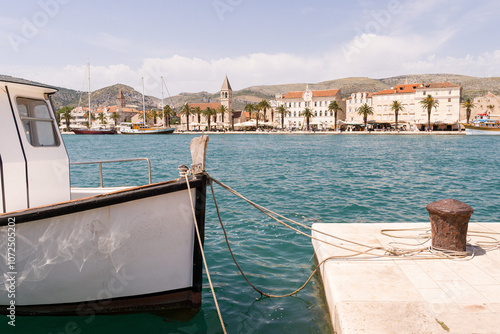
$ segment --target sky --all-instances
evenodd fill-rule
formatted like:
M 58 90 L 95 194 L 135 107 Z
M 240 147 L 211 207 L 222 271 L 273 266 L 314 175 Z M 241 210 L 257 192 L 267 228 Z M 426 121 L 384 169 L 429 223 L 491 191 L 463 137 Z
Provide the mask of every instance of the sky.
M 98 0 L 32 0 L 14 1 L 0 0 L 0 73 L 75 90 L 88 90 L 87 65 L 90 61 L 90 87 L 92 91 L 118 83 L 129 85 L 140 91 L 143 86 L 146 94 L 160 97 L 163 85 L 165 96 L 188 92 L 219 92 L 226 74 L 234 91 L 251 86 L 293 83 L 312 83 L 349 77 L 367 77 L 377 79 L 400 75 L 435 73 L 449 73 L 485 77 L 500 77 L 500 47 L 498 43 L 500 8 L 497 0 L 421 0 L 417 1 L 397 0 L 384 1 L 366 0 L 160 0 L 124 0 L 120 1 Z

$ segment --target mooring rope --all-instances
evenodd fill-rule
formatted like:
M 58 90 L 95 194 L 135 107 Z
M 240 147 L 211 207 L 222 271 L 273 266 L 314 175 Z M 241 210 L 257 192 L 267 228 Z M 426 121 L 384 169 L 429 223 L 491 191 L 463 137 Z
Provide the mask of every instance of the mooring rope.
M 250 286 L 260 294 L 269 297 L 285 297 L 293 295 L 297 293 L 307 285 L 322 264 L 329 260 L 336 259 L 344 259 L 364 255 L 369 255 L 386 258 L 411 259 L 454 259 L 452 260 L 462 259 L 471 260 L 475 255 L 475 247 L 488 246 L 488 249 L 481 248 L 485 251 L 500 249 L 500 241 L 490 235 L 493 234 L 500 234 L 496 232 L 486 232 L 470 231 L 469 236 L 487 237 L 491 241 L 476 241 L 476 245 L 472 245 L 472 252 L 451 251 L 430 246 L 422 246 L 431 240 L 430 229 L 426 228 L 390 229 L 384 229 L 380 231 L 381 234 L 392 238 L 403 238 L 422 239 L 422 241 L 414 244 L 410 244 L 401 242 L 390 242 L 391 247 L 376 247 L 338 237 L 312 228 L 306 225 L 290 219 L 259 205 L 248 199 L 230 187 L 208 175 L 219 222 L 223 231 L 226 243 L 230 252 L 232 258 L 239 271 Z M 264 292 L 251 283 L 237 261 L 231 248 L 225 227 L 224 227 L 212 183 L 213 181 L 229 192 L 245 201 L 274 220 L 297 233 L 331 246 L 351 252 L 352 254 L 339 255 L 327 257 L 317 265 L 305 283 L 298 289 L 290 293 L 283 295 L 275 295 Z M 337 240 L 366 248 L 365 250 L 357 250 L 314 237 L 299 230 L 284 222 L 283 220 L 326 236 Z M 390 232 L 402 232 L 405 231 L 424 231 L 417 236 L 403 236 L 391 235 Z M 413 247 L 418 248 L 402 248 L 401 245 Z M 382 251 L 385 253 L 374 253 L 374 251 Z
M 182 178 L 184 177 L 187 185 L 189 198 L 190 200 L 191 208 L 194 220 L 193 220 L 195 227 L 196 234 L 199 246 L 203 261 L 207 277 L 214 300 L 214 301 L 222 329 L 225 334 L 227 334 L 224 323 L 221 313 L 220 308 L 218 304 L 215 292 L 211 279 L 203 248 L 203 243 L 202 243 L 195 212 L 195 208 L 191 194 L 191 189 L 189 181 L 189 177 L 190 169 L 182 165 L 179 169 L 183 167 L 180 173 Z

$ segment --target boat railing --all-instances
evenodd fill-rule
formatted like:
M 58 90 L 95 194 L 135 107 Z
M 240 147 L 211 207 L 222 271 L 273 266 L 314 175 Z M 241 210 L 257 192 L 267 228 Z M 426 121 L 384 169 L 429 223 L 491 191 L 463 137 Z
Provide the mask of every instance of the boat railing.
M 152 182 L 151 173 L 151 164 L 149 159 L 147 158 L 135 158 L 131 159 L 123 159 L 107 160 L 97 161 L 75 162 L 71 162 L 70 165 L 74 165 L 93 164 L 99 164 L 100 182 L 100 187 L 103 188 L 103 179 L 102 164 L 105 163 L 129 162 L 134 161 L 146 161 L 148 165 L 148 174 L 149 184 L 153 183 Z

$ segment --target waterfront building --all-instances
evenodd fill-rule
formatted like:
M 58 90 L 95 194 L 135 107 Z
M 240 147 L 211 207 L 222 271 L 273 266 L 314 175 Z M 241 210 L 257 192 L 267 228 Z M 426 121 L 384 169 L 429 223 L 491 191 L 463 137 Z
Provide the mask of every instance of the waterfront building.
M 364 124 L 363 116 L 359 115 L 357 109 L 366 103 L 367 105 L 371 107 L 373 103 L 372 102 L 373 99 L 372 96 L 373 93 L 367 92 L 359 92 L 357 93 L 352 93 L 351 96 L 346 99 L 346 111 L 345 124 L 347 128 L 350 128 L 362 125 Z M 368 120 L 372 120 L 372 115 L 368 116 Z
M 217 114 L 212 116 L 211 123 L 211 127 L 226 128 L 231 127 L 234 112 L 233 107 L 233 91 L 226 74 L 220 93 L 220 102 L 198 103 L 187 103 L 193 109 L 199 107 L 202 112 L 210 107 L 218 111 L 221 106 L 223 106 L 227 109 L 223 116 L 221 113 L 217 112 Z M 192 113 L 189 117 L 189 124 L 190 130 L 195 129 L 203 130 L 208 127 L 208 118 L 202 113 L 200 117 L 200 122 L 198 122 L 198 114 Z M 185 115 L 179 115 L 181 122 L 179 129 L 186 130 L 187 128 L 186 122 L 187 120 Z
M 414 126 L 420 130 L 426 130 L 428 117 L 427 110 L 423 109 L 420 103 L 427 95 L 430 95 L 439 102 L 439 106 L 432 111 L 431 116 L 431 126 L 432 130 L 460 130 L 460 123 L 465 121 L 460 117 L 462 88 L 449 82 L 443 82 L 441 83 L 433 83 L 419 86 L 416 90 L 415 95 L 415 99 L 416 111 L 415 115 Z
M 208 117 L 203 113 L 208 109 L 206 108 L 211 108 L 215 110 L 219 109 L 222 103 L 219 102 L 213 102 L 209 103 L 188 103 L 189 107 L 193 110 L 189 118 L 189 130 L 205 130 L 208 126 Z M 216 114 L 211 116 L 210 125 L 212 128 L 217 126 L 218 121 L 217 120 L 218 114 Z M 186 125 L 186 116 L 181 114 L 181 129 L 186 130 L 187 126 Z M 194 112 L 199 106 L 201 113 L 199 117 L 199 123 L 198 120 L 198 115 Z
M 378 128 L 390 128 L 395 122 L 395 114 L 391 109 L 392 101 L 397 101 L 402 105 L 404 109 L 398 113 L 398 126 L 403 129 L 410 130 L 414 130 L 415 125 L 416 115 L 420 110 L 420 106 L 416 102 L 416 91 L 418 87 L 422 86 L 421 82 L 416 84 L 408 84 L 398 85 L 389 89 L 383 90 L 372 94 L 372 99 L 373 115 L 368 118 L 373 127 Z
M 484 96 L 473 98 L 474 107 L 471 111 L 471 121 L 477 114 L 485 114 L 489 115 L 491 119 L 500 120 L 500 97 L 495 95 L 490 92 Z M 463 119 L 467 118 L 464 115 Z
M 299 91 L 289 92 L 283 95 L 278 93 L 276 96 L 276 106 L 284 105 L 287 109 L 288 113 L 285 117 L 285 128 L 303 130 L 305 126 L 305 119 L 301 114 L 307 107 L 313 112 L 314 116 L 310 120 L 310 124 L 313 128 L 320 129 L 333 129 L 334 125 L 334 115 L 333 111 L 328 110 L 328 106 L 332 102 L 336 100 L 343 110 L 338 112 L 337 119 L 339 121 L 345 120 L 345 101 L 342 101 L 340 89 L 324 90 L 310 90 L 307 84 L 305 91 Z
M 397 101 L 402 105 L 404 109 L 398 113 L 398 125 L 401 129 L 410 131 L 425 130 L 428 124 L 427 110 L 423 108 L 420 102 L 430 95 L 439 102 L 439 106 L 432 111 L 431 116 L 431 128 L 434 130 L 457 130 L 460 128 L 461 114 L 460 102 L 461 98 L 461 87 L 448 82 L 425 84 L 421 83 L 397 85 L 397 86 L 371 94 L 371 105 L 373 108 L 373 114 L 367 118 L 371 127 L 377 129 L 393 127 L 395 123 L 395 113 L 391 109 L 392 101 Z M 359 107 L 360 103 L 357 99 L 351 96 L 350 100 L 347 104 L 348 111 L 347 116 L 347 122 L 351 118 L 356 121 L 354 107 Z M 368 105 L 370 100 L 367 93 L 366 98 Z M 356 93 L 357 98 L 362 93 Z

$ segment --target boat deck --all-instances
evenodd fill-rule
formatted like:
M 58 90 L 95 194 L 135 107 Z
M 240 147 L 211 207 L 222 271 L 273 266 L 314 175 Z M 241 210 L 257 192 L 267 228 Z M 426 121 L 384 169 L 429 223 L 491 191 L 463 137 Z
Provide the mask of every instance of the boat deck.
M 321 276 L 333 326 L 336 333 L 500 333 L 500 247 L 497 242 L 495 250 L 484 251 L 492 245 L 481 244 L 481 248 L 476 247 L 475 256 L 467 260 L 447 259 L 430 259 L 390 258 L 367 255 L 330 259 L 321 266 Z M 421 240 L 417 235 L 423 231 L 391 232 L 389 237 L 379 232 L 384 229 L 430 228 L 430 223 L 400 223 L 396 224 L 314 224 L 312 228 L 325 233 L 376 247 L 406 243 L 415 244 Z M 345 256 L 353 253 L 313 239 L 313 244 L 318 262 L 333 256 Z M 470 223 L 468 237 L 472 243 L 480 240 L 487 241 L 484 237 L 471 237 L 471 231 L 494 232 L 490 235 L 500 240 L 500 223 Z M 365 248 L 340 241 L 313 231 L 312 236 L 339 245 L 360 250 Z M 395 238 L 395 236 L 406 236 L 406 239 Z

